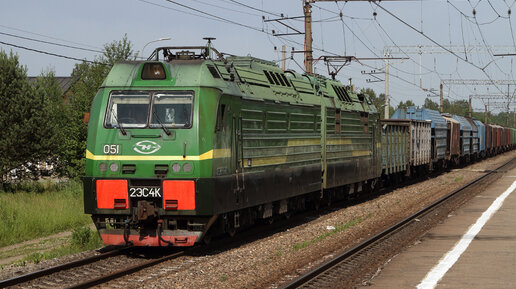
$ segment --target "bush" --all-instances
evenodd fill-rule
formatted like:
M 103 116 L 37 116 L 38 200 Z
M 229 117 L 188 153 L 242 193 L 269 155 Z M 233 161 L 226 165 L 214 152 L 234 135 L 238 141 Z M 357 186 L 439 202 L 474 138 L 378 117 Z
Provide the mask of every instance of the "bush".
M 71 245 L 79 247 L 84 247 L 89 243 L 91 239 L 92 233 L 91 229 L 87 227 L 80 227 L 82 228 L 77 228 L 73 230 L 71 241 Z

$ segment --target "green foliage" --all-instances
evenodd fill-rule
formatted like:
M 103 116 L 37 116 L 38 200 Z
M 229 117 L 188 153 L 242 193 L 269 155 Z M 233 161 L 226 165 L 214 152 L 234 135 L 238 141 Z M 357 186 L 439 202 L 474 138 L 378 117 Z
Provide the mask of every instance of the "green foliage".
M 415 105 L 411 100 L 408 100 L 405 102 L 402 101 L 398 104 L 397 109 L 406 109 L 408 107 L 415 106 Z
M 127 38 L 127 34 L 125 34 L 121 41 L 115 41 L 108 44 L 104 45 L 103 62 L 108 64 L 110 66 L 114 65 L 116 62 L 126 60 L 132 58 L 136 59 L 137 55 L 132 48 L 132 44 Z
M 32 87 L 29 83 L 26 74 L 27 69 L 20 64 L 18 57 L 11 52 L 8 56 L 4 51 L 0 51 L 0 100 L 4 105 L 0 106 L 0 155 L 2 162 L 0 166 L 0 185 L 5 181 L 6 173 L 16 168 L 18 173 L 38 177 L 34 174 L 36 162 L 50 162 L 55 159 L 64 135 L 61 129 L 64 107 L 60 98 L 61 92 L 52 72 L 45 73 Z
M 444 101 L 443 99 L 443 108 L 444 112 L 446 112 L 452 114 L 452 115 L 467 116 L 469 111 L 469 105 L 468 101 L 464 100 L 458 100 L 451 102 L 449 100 L 445 99 Z
M 369 88 L 364 88 L 366 89 L 361 89 L 360 93 L 367 94 L 368 94 L 373 102 L 374 105 L 382 118 L 384 118 L 385 104 L 385 93 L 381 93 L 377 98 L 376 94 L 373 89 Z M 391 106 L 389 106 L 389 115 L 391 116 L 394 112 L 394 108 Z
M 86 146 L 87 124 L 83 122 L 85 112 L 89 112 L 93 98 L 115 62 L 137 57 L 133 51 L 131 43 L 125 34 L 121 41 L 114 41 L 105 45 L 103 55 L 96 57 L 95 63 L 84 62 L 76 65 L 72 73 L 73 83 L 71 88 L 70 105 L 64 105 L 62 98 L 62 92 L 53 72 L 44 72 L 31 86 L 27 78 L 27 69 L 20 64 L 18 56 L 0 51 L 0 101 L 4 104 L 0 108 L 0 155 L 1 161 L 0 166 L 0 189 L 9 178 L 14 176 L 6 174 L 14 169 L 17 174 L 16 179 L 38 178 L 37 162 L 44 162 L 53 165 L 62 176 L 77 177 L 84 174 L 84 157 Z
M 90 228 L 86 227 L 80 227 L 82 228 L 77 228 L 73 230 L 72 235 L 71 244 L 78 247 L 82 247 L 86 245 L 90 240 L 92 236 L 92 232 Z
M 35 252 L 27 256 L 26 259 L 36 264 L 40 263 L 44 258 L 44 254 L 43 254 L 39 252 Z
M 48 260 L 56 258 L 63 256 L 77 253 L 82 252 L 86 250 L 92 250 L 100 248 L 103 244 L 99 236 L 88 228 L 77 228 L 73 233 L 69 244 L 65 244 L 52 249 L 47 251 L 39 252 L 39 251 L 28 254 L 26 257 L 19 261 L 18 260 L 18 265 L 23 266 L 25 265 L 26 261 L 28 261 L 36 264 L 44 260 Z
M 0 192 L 0 247 L 56 233 L 77 227 L 81 227 L 87 224 L 91 224 L 91 218 L 83 213 L 83 201 L 82 188 L 79 182 L 72 181 L 72 182 L 55 187 L 50 187 L 50 189 L 40 193 L 19 191 L 15 191 L 12 193 Z
M 423 107 L 429 109 L 433 110 L 440 111 L 439 106 L 439 104 L 435 102 L 428 98 L 425 98 L 425 101 Z

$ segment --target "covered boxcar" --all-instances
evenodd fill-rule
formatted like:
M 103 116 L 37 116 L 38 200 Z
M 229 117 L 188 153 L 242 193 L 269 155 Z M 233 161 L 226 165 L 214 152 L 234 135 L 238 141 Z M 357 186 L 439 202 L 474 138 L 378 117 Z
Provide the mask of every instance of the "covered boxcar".
M 479 134 L 478 127 L 472 118 L 465 118 L 470 124 L 472 129 L 471 132 L 471 154 L 474 158 L 478 157 L 479 151 L 480 151 L 479 138 Z
M 516 129 L 512 128 L 510 129 L 511 131 L 511 139 L 510 148 L 512 149 L 516 143 Z
M 509 128 L 505 128 L 504 126 L 504 132 L 505 134 L 504 139 L 505 141 L 504 146 L 504 150 L 508 150 L 510 146 L 511 140 L 511 130 Z
M 496 147 L 496 130 L 494 126 L 490 124 L 485 124 L 486 132 L 486 155 L 490 156 L 493 155 Z
M 447 122 L 443 118 L 439 112 L 434 110 L 423 108 L 418 108 L 413 106 L 405 109 L 398 109 L 393 113 L 392 119 L 403 119 L 426 120 L 431 122 L 431 158 L 434 163 L 440 162 L 443 163 L 446 157 L 447 139 Z
M 426 166 L 432 162 L 431 155 L 431 121 L 425 121 L 402 119 L 387 119 L 381 120 L 382 132 L 382 168 L 385 175 L 402 172 L 406 172 L 407 176 L 411 174 L 412 168 L 425 165 Z
M 443 115 L 443 117 L 447 123 L 447 136 L 446 159 L 449 160 L 453 160 L 457 162 L 461 152 L 460 129 L 460 123 L 449 115 Z
M 492 125 L 493 127 L 493 142 L 494 154 L 496 154 L 500 152 L 502 147 L 502 137 L 503 127 L 502 127 L 498 125 Z
M 484 158 L 486 155 L 486 125 L 484 125 L 481 121 L 477 120 L 473 120 L 476 125 L 478 129 L 478 133 L 479 153 L 479 157 Z
M 468 120 L 464 117 L 455 115 L 452 117 L 460 123 L 460 141 L 461 153 L 461 157 L 465 158 L 469 158 L 472 152 L 472 129 L 471 125 Z

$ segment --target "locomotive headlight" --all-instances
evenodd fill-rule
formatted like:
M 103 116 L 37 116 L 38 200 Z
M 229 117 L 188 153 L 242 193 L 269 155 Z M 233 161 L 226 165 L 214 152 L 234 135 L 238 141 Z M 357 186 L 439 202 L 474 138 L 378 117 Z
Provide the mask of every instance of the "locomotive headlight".
M 119 167 L 117 163 L 111 163 L 110 165 L 110 169 L 112 172 L 116 172 L 117 171 Z
M 172 166 L 172 170 L 175 174 L 176 173 L 180 172 L 181 168 L 181 165 L 178 163 L 174 163 Z
M 99 164 L 99 170 L 102 172 L 106 172 L 108 168 L 108 165 L 105 163 L 103 162 Z
M 183 171 L 187 173 L 191 172 L 192 170 L 192 165 L 189 163 L 185 163 L 183 166 Z

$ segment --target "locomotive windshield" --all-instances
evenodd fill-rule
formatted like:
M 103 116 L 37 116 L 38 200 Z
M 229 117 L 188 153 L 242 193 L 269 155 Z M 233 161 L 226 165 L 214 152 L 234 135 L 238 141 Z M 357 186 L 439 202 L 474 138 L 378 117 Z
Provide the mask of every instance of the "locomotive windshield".
M 164 126 L 170 128 L 187 128 L 191 127 L 193 99 L 193 94 L 188 92 L 145 92 L 139 91 L 135 92 L 127 91 L 121 92 L 112 92 L 110 98 L 105 119 L 105 128 L 116 128 L 120 127 L 127 128 L 161 128 Z
M 151 127 L 160 127 L 162 123 L 167 127 L 190 127 L 191 121 L 192 99 L 192 94 L 162 93 L 156 93 L 153 98 L 152 107 Z

